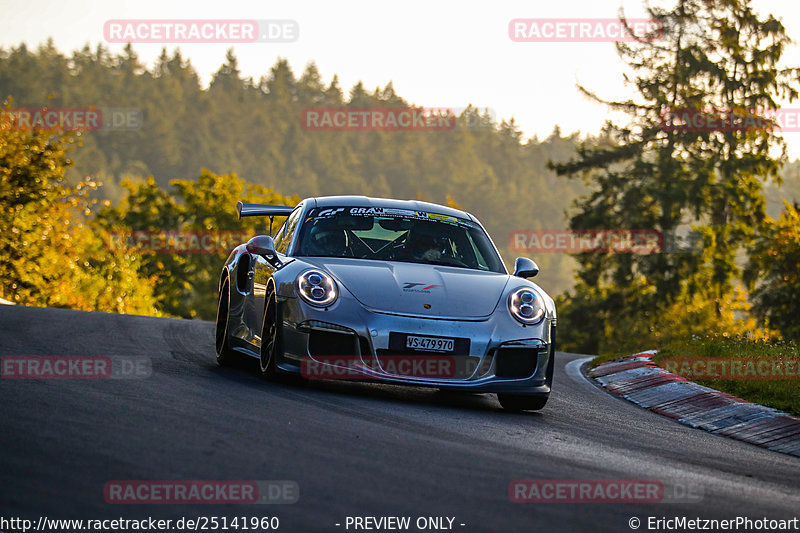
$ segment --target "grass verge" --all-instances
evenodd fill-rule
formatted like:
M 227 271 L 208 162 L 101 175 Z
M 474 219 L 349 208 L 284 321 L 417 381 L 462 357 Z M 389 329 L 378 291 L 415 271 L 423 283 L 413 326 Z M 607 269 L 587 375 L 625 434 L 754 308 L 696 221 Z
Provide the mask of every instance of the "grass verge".
M 699 337 L 695 336 L 690 339 L 674 340 L 661 347 L 653 359 L 659 366 L 700 384 L 734 395 L 751 402 L 771 407 L 800 416 L 800 346 L 793 343 L 775 342 L 718 336 Z M 596 358 L 591 363 L 592 368 L 603 362 L 634 353 L 624 353 L 606 354 Z

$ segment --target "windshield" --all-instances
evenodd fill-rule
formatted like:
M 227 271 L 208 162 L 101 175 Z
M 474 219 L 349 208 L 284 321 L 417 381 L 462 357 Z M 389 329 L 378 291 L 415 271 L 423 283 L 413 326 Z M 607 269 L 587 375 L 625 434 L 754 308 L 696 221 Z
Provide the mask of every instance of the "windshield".
M 503 265 L 488 237 L 479 225 L 468 220 L 440 214 L 402 209 L 350 207 L 316 208 L 310 211 L 302 226 L 296 256 L 336 257 L 408 262 L 451 266 L 504 273 Z

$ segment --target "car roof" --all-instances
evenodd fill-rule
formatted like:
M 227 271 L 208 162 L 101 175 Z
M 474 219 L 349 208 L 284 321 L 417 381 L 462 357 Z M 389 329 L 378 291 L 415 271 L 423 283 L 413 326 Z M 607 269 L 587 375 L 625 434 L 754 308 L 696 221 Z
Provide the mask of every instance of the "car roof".
M 343 195 L 341 196 L 330 196 L 310 198 L 303 200 L 313 207 L 378 207 L 413 210 L 452 216 L 477 222 L 476 218 L 470 214 L 464 211 L 449 207 L 427 202 L 415 200 L 402 200 L 350 195 Z

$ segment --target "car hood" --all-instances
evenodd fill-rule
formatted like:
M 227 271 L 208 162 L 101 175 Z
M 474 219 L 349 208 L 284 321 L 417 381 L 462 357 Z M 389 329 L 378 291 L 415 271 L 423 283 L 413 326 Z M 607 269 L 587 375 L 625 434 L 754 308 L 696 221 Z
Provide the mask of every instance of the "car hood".
M 491 315 L 502 296 L 509 279 L 509 275 L 447 266 L 351 259 L 303 257 L 305 262 L 326 270 L 360 302 L 372 311 L 410 315 L 461 318 L 482 318 Z

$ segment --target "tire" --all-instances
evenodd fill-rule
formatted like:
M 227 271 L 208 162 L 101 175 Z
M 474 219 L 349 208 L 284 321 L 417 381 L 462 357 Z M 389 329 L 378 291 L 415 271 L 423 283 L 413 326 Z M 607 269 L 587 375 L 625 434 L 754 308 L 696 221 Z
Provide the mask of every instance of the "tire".
M 538 411 L 545 407 L 548 400 L 548 396 L 530 396 L 511 394 L 498 394 L 497 397 L 502 407 L 506 410 L 514 412 L 531 411 Z
M 281 329 L 279 326 L 280 318 L 276 295 L 273 286 L 270 287 L 266 296 L 266 305 L 262 327 L 261 338 L 260 364 L 259 364 L 261 376 L 269 380 L 276 380 L 278 377 L 278 372 L 276 366 L 276 359 L 282 352 L 282 340 Z
M 234 366 L 239 360 L 238 354 L 230 347 L 228 335 L 229 323 L 229 305 L 230 299 L 229 280 L 226 279 L 221 289 L 219 294 L 215 334 L 215 342 L 216 360 L 220 366 Z

